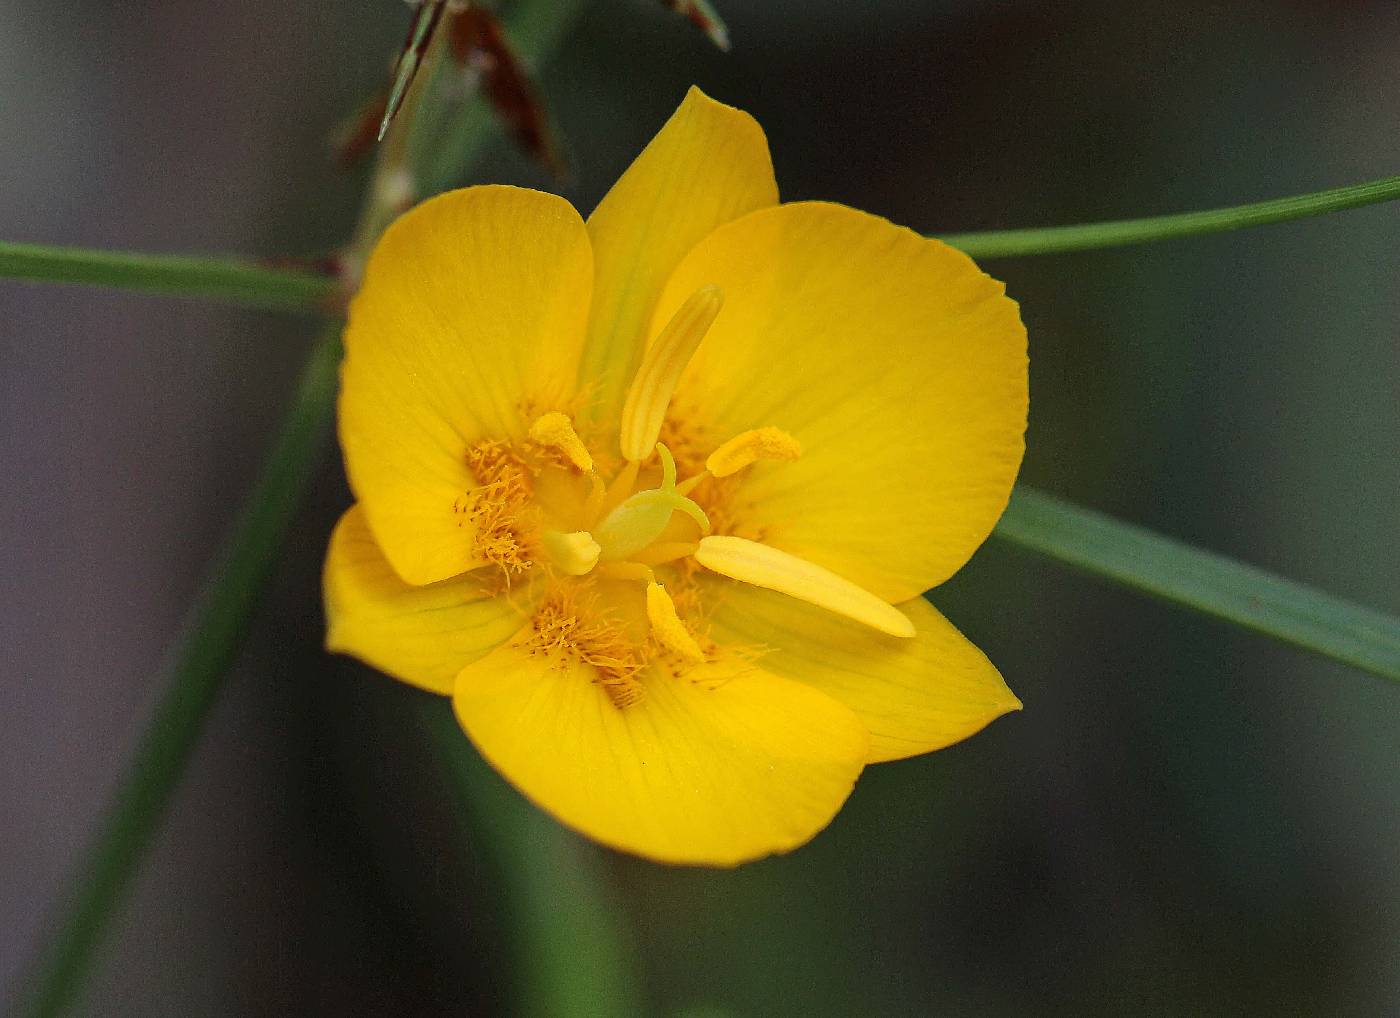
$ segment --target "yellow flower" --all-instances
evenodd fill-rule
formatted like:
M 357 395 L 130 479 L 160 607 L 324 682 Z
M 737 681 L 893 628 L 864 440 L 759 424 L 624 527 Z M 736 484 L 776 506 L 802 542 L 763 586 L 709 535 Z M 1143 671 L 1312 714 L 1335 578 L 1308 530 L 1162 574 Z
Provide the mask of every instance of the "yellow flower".
M 751 117 L 694 91 L 586 221 L 555 195 L 501 186 L 472 187 L 429 200 L 394 223 L 373 253 L 346 329 L 338 428 L 356 504 L 337 525 L 326 561 L 327 643 L 413 685 L 453 698 L 459 722 L 483 755 L 524 794 L 568 826 L 609 845 L 664 862 L 726 866 L 800 846 L 831 821 L 865 765 L 944 748 L 1020 705 L 991 663 L 920 596 L 967 561 L 1002 513 L 1022 457 L 1027 407 L 1026 337 L 1014 303 L 962 253 L 862 212 L 822 202 L 779 203 L 764 134 Z

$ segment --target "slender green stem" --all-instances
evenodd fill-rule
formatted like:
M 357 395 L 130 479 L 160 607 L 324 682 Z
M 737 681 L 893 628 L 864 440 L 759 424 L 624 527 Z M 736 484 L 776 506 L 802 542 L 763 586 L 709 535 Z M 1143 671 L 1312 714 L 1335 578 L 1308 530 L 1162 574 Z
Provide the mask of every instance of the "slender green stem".
M 594 1018 L 625 1018 L 643 1013 L 638 992 L 640 981 L 620 909 L 597 874 L 601 852 L 564 833 L 554 821 L 522 799 L 482 759 L 463 734 L 446 699 L 424 697 L 419 719 L 456 799 L 463 822 L 489 852 L 504 913 L 505 933 L 513 963 L 520 1016 L 534 1018 L 586 1013 Z
M 1400 175 L 1359 184 L 1239 206 L 1136 219 L 1054 227 L 961 233 L 940 236 L 943 241 L 979 259 L 1044 254 L 1137 244 L 1265 225 L 1400 199 Z
M 209 299 L 269 309 L 331 309 L 340 287 L 336 279 L 328 275 L 271 268 L 232 259 L 160 255 L 0 242 L 0 278 L 97 286 L 140 291 L 153 294 Z
M 0 242 L 0 278 L 121 288 L 155 294 L 214 300 L 273 309 L 333 309 L 340 285 L 332 276 L 266 267 L 230 259 L 146 254 Z M 1400 176 L 1241 206 L 1138 219 L 1055 227 L 948 234 L 940 238 L 977 258 L 989 258 L 1044 254 L 1137 244 L 1270 224 L 1400 199 Z M 424 175 L 425 194 L 453 185 L 461 167 L 477 154 L 484 142 L 491 113 L 482 103 L 473 103 L 459 119 Z M 588 0 L 561 0 L 542 9 L 534 5 L 516 5 L 509 20 L 516 35 L 542 38 L 548 44 L 563 36 Z
M 1400 620 L 1126 523 L 1020 485 L 995 532 L 1002 539 L 1106 579 L 1225 620 L 1389 679 L 1400 681 Z
M 111 908 L 133 874 L 160 821 L 199 736 L 284 537 L 308 477 L 307 467 L 324 444 L 329 422 L 325 411 L 335 393 L 339 354 L 338 327 L 330 327 L 317 339 L 302 376 L 293 408 L 239 518 L 228 550 L 211 573 L 212 581 L 191 616 L 197 620 L 177 645 L 165 689 L 98 831 L 83 860 L 63 918 L 19 1014 L 43 1016 L 60 1014 L 73 1003 Z
M 144 855 L 194 746 L 202 724 L 219 690 L 224 672 L 237 653 L 262 587 L 281 545 L 331 421 L 340 348 L 338 322 L 328 327 L 313 347 L 298 393 L 224 555 L 211 575 L 208 590 L 192 614 L 189 629 L 175 651 L 160 703 L 121 782 L 70 894 L 64 899 L 59 923 L 38 959 L 16 1013 L 31 1018 L 49 1018 L 64 1013 L 77 1000 L 111 913 Z M 350 255 L 362 259 L 378 228 L 390 218 L 384 203 L 393 190 L 379 185 L 384 175 L 398 170 L 422 108 L 411 95 L 384 147 Z M 518 35 L 515 42 L 536 61 L 563 38 L 556 34 L 542 41 Z M 552 8 L 558 0 L 535 0 L 518 8 Z M 491 118 L 477 115 L 472 118 L 482 131 L 490 130 Z M 112 282 L 112 275 L 81 279 L 74 273 L 73 281 Z M 135 287 L 137 281 L 119 271 L 114 274 Z M 464 146 L 463 151 L 475 152 L 480 142 Z

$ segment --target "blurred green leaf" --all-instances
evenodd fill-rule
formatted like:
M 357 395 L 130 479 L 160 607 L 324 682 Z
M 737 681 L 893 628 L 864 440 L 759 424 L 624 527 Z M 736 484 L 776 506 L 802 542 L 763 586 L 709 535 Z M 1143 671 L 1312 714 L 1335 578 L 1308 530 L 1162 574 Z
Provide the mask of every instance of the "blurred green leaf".
M 1019 485 L 995 532 L 999 538 L 1091 573 L 1176 604 L 1186 606 L 1390 679 L 1400 680 L 1400 620 L 1152 532 Z

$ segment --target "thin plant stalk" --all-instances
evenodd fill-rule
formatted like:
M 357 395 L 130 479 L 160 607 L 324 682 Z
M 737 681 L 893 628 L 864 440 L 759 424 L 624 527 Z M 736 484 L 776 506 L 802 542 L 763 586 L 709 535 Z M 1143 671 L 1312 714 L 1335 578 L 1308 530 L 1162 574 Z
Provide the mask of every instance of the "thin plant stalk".
M 1048 254 L 1146 243 L 1267 225 L 1400 199 L 1400 176 L 1393 176 L 1358 184 L 1238 206 L 1135 219 L 1053 227 L 946 234 L 939 238 L 978 259 Z
M 115 908 L 149 847 L 222 684 L 222 678 L 236 656 L 249 621 L 301 499 L 312 466 L 325 447 L 334 402 L 340 353 L 339 322 L 328 325 L 313 344 L 295 399 L 205 593 L 192 614 L 190 626 L 175 649 L 162 696 L 84 860 L 52 936 L 40 954 L 14 1013 L 31 1018 L 49 1018 L 65 1013 L 77 1002 Z M 393 217 L 392 203 L 401 192 L 392 178 L 402 172 L 421 105 L 419 87 L 414 87 L 380 154 L 349 257 L 362 261 L 381 228 Z M 543 58 L 543 48 L 528 37 L 517 37 L 520 45 Z M 467 157 L 477 152 L 485 137 L 459 147 Z M 535 0 L 518 8 L 556 6 L 554 0 Z M 492 121 L 477 117 L 484 136 Z M 551 47 L 562 39 L 560 33 L 545 39 Z M 281 285 L 285 280 L 263 278 L 262 282 Z
M 4 242 L 0 242 L 0 278 L 52 283 L 63 283 L 129 290 L 158 295 L 220 301 L 238 305 L 277 310 L 333 311 L 340 284 L 333 275 L 306 270 L 284 269 L 223 257 L 201 257 L 151 254 Z

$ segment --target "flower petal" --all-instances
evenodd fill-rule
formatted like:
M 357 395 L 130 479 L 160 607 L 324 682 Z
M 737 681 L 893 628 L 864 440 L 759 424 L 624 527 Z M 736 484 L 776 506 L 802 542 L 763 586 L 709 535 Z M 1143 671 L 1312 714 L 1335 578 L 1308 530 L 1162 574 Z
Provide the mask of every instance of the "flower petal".
M 715 101 L 693 86 L 677 110 L 604 198 L 587 222 L 596 260 L 596 285 L 589 336 L 581 364 L 581 383 L 597 396 L 598 419 L 613 424 L 644 349 L 645 331 L 654 303 L 667 276 L 690 248 L 713 229 L 754 210 L 777 204 L 778 193 L 763 129 L 746 113 Z
M 367 526 L 362 509 L 355 505 L 343 515 L 332 536 L 322 579 L 328 624 L 326 642 L 327 650 L 350 654 L 401 680 L 439 694 L 450 695 L 460 670 L 514 634 L 521 624 L 522 613 L 504 599 L 490 596 L 469 575 L 418 588 L 404 583 L 385 560 Z
M 745 664 L 697 666 L 680 679 L 659 668 L 643 675 L 643 697 L 623 708 L 614 705 L 587 665 L 531 656 L 511 642 L 462 671 L 453 700 L 460 723 L 485 757 L 531 800 L 567 825 L 603 843 L 662 862 L 727 866 L 798 847 L 824 828 L 848 796 L 865 760 L 868 737 L 853 714 L 827 695 Z
M 715 231 L 689 254 L 669 280 L 653 317 L 653 334 L 700 285 L 718 285 L 726 302 L 683 378 L 672 406 L 675 419 L 702 427 L 711 446 L 750 429 L 773 425 L 793 435 L 804 452 L 795 463 L 755 463 L 744 476 L 735 512 L 764 542 L 815 562 L 895 604 L 917 596 L 954 573 L 986 537 L 1006 505 L 1023 454 L 1028 395 L 1026 337 L 1015 303 L 963 253 L 868 214 L 826 203 L 797 203 L 759 211 Z
M 707 581 L 705 593 L 711 636 L 720 643 L 766 649 L 759 662 L 767 671 L 804 682 L 845 704 L 855 712 L 872 735 L 867 763 L 899 759 L 940 749 L 973 735 L 1002 714 L 1022 708 L 987 657 L 925 600 L 919 597 L 898 607 L 913 620 L 917 634 L 912 640 L 890 637 L 791 598 L 760 589 Z
M 485 438 L 524 438 L 527 413 L 558 410 L 573 396 L 592 285 L 591 249 L 583 223 L 566 200 L 519 188 L 492 186 L 459 190 L 427 201 L 391 224 L 370 258 L 362 289 L 350 308 L 339 410 L 339 430 L 349 478 L 381 549 L 400 576 L 415 585 L 441 580 L 481 563 L 473 553 L 474 531 L 456 510 L 466 493 L 477 485 L 464 459 L 470 445 Z

